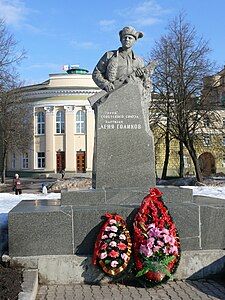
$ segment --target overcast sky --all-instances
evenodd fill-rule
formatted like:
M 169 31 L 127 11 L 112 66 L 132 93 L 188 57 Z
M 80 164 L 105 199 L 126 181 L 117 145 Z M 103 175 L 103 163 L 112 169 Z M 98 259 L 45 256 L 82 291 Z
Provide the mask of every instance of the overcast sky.
M 209 41 L 209 45 L 212 50 L 210 59 L 215 60 L 221 69 L 225 63 L 225 40 L 224 36 L 225 24 L 225 0 L 148 0 L 144 1 L 125 0 L 121 1 L 117 0 L 110 1 L 96 0 L 98 1 L 88 0 L 79 1 L 71 0 L 56 1 L 50 0 L 0 0 L 0 17 L 4 18 L 8 29 L 19 43 L 20 47 L 25 49 L 28 57 L 21 63 L 19 70 L 21 77 L 27 84 L 43 82 L 48 79 L 50 73 L 63 73 L 62 66 L 69 64 L 79 64 L 81 68 L 87 69 L 92 72 L 96 64 L 105 51 L 115 49 L 120 46 L 118 32 L 125 26 L 129 25 L 144 33 L 144 37 L 136 42 L 135 52 L 144 58 L 148 56 L 156 40 L 166 33 L 166 27 L 170 21 L 182 11 L 186 12 L 186 21 L 196 28 L 198 35 Z

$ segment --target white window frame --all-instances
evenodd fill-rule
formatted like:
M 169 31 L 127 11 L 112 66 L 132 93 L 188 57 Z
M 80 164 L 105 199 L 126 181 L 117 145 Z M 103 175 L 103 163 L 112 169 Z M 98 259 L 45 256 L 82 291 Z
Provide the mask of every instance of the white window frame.
M 41 135 L 45 134 L 45 113 L 43 112 L 37 112 L 36 115 L 36 133 L 37 135 Z
M 26 152 L 22 154 L 22 169 L 28 169 L 29 167 L 29 157 L 27 152 Z
M 190 157 L 186 155 L 184 155 L 184 167 L 186 168 L 190 168 Z
M 37 168 L 40 169 L 44 169 L 45 167 L 45 152 L 37 152 Z
M 57 134 L 61 134 L 65 133 L 65 112 L 62 110 L 58 110 L 56 114 L 56 132 Z
M 86 132 L 86 111 L 84 110 L 78 110 L 76 113 L 76 134 L 85 134 Z
M 209 136 L 204 136 L 203 139 L 203 145 L 207 147 L 210 146 L 211 146 L 211 137 Z

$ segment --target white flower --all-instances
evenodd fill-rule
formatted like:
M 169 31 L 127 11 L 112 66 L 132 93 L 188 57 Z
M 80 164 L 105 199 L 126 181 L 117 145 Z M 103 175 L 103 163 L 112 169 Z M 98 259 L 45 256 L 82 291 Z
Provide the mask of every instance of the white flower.
M 120 234 L 119 237 L 120 240 L 126 240 L 126 236 L 124 234 Z
M 110 226 L 111 225 L 118 223 L 115 221 L 117 220 L 112 219 L 109 221 Z
M 118 231 L 118 228 L 115 226 L 111 226 L 111 231 L 116 232 Z
M 118 264 L 118 262 L 116 261 L 112 261 L 111 263 L 111 267 L 116 267 Z
M 121 258 L 125 261 L 129 260 L 128 259 L 128 255 L 126 253 L 122 253 L 121 256 Z
M 113 247 L 117 247 L 117 243 L 115 241 L 111 241 L 109 244 L 109 246 Z

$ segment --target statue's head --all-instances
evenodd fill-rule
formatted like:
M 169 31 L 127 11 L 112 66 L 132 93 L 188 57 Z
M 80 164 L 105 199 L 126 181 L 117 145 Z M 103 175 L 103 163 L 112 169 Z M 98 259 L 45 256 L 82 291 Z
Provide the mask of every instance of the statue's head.
M 121 41 L 123 37 L 127 35 L 133 36 L 135 39 L 136 41 L 138 38 L 142 38 L 143 37 L 143 33 L 141 32 L 136 31 L 133 27 L 129 26 L 124 27 L 119 33 L 120 39 Z

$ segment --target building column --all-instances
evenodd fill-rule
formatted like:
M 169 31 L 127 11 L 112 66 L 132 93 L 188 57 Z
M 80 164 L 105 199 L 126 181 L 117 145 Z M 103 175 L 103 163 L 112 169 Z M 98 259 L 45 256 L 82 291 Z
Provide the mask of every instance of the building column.
M 55 132 L 55 123 L 54 110 L 54 106 L 50 106 L 48 107 L 44 107 L 45 112 L 46 111 L 45 129 L 46 141 L 45 162 L 45 167 L 46 171 L 54 171 L 56 174 L 56 161 L 55 142 L 55 136 L 54 138 Z
M 70 105 L 68 106 L 64 106 L 65 112 L 65 159 L 66 171 L 69 172 L 74 172 L 75 170 L 75 161 L 76 159 L 74 142 L 75 122 L 74 106 Z
M 88 172 L 92 171 L 93 154 L 94 146 L 94 137 L 95 125 L 94 112 L 91 106 L 86 106 L 86 128 L 86 171 Z
M 33 120 L 34 127 L 33 132 L 33 140 L 31 145 L 31 149 L 30 153 L 31 161 L 30 169 L 33 170 L 36 168 L 36 163 L 37 165 L 36 158 L 37 160 L 36 149 L 36 125 L 37 127 L 36 121 L 37 123 L 36 118 L 36 109 L 37 108 L 33 107 L 33 114 L 32 112 Z

